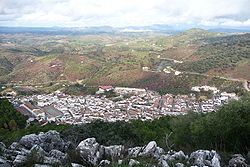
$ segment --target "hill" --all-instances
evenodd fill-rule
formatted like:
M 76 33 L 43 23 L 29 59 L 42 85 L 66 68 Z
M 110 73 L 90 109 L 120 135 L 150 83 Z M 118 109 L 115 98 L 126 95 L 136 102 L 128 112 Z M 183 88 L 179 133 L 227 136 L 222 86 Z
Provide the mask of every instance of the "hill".
M 56 35 L 20 33 L 14 34 L 0 34 L 0 48 L 1 52 L 0 61 L 0 79 L 1 83 L 21 85 L 44 85 L 66 83 L 68 84 L 77 82 L 94 85 L 107 84 L 126 86 L 144 87 L 165 92 L 168 88 L 170 92 L 177 89 L 190 90 L 191 86 L 209 83 L 220 88 L 238 88 L 241 83 L 233 81 L 222 79 L 218 82 L 213 82 L 217 79 L 212 76 L 218 76 L 238 78 L 250 80 L 249 73 L 246 72 L 249 67 L 249 34 L 235 35 L 229 35 L 207 31 L 200 29 L 192 29 L 173 35 L 166 35 L 154 33 L 132 34 L 116 34 L 110 35 L 106 34 L 86 35 Z M 170 66 L 176 70 L 190 72 L 196 72 L 197 74 L 187 73 L 177 76 L 161 72 L 166 66 Z M 143 71 L 142 67 L 148 67 L 150 71 Z M 173 60 L 184 61 L 181 65 Z M 183 84 L 182 80 L 184 77 L 186 82 Z M 153 83 L 153 77 L 157 83 Z M 209 74 L 208 76 L 199 74 Z
M 221 37 L 217 37 L 205 39 L 199 41 L 201 44 L 197 49 L 191 56 L 196 58 L 196 60 L 192 59 L 188 60 L 183 65 L 176 66 L 179 70 L 196 72 L 201 73 L 205 73 L 217 75 L 222 75 L 235 78 L 242 78 L 250 81 L 250 76 L 247 72 L 249 68 L 250 60 L 250 34 L 243 34 L 241 35 L 233 35 Z

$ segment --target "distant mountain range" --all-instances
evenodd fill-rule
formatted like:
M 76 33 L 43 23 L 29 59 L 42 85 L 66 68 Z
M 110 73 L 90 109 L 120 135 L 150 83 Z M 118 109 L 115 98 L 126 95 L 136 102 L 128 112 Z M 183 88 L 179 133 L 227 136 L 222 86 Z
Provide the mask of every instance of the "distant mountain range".
M 148 32 L 167 34 L 173 34 L 190 29 L 190 27 L 174 26 L 155 24 L 156 25 L 146 26 L 137 26 L 121 27 L 117 28 L 109 26 L 85 27 L 0 27 L 0 34 L 4 34 L 6 33 L 10 34 L 23 33 L 44 34 L 51 35 L 76 35 L 97 34 L 111 34 L 132 33 L 150 33 Z M 214 32 L 218 32 L 235 33 L 250 32 L 250 29 L 242 29 L 222 28 L 205 28 L 209 31 Z

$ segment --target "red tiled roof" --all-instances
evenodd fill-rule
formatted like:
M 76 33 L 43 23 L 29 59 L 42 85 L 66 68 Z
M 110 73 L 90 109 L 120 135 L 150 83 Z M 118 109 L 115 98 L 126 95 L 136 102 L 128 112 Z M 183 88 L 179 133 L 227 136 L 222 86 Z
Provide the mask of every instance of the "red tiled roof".
M 24 107 L 22 106 L 20 106 L 16 108 L 17 111 L 26 116 L 33 117 L 33 114 Z
M 98 87 L 104 90 L 110 89 L 114 89 L 113 88 L 112 86 L 100 86 Z

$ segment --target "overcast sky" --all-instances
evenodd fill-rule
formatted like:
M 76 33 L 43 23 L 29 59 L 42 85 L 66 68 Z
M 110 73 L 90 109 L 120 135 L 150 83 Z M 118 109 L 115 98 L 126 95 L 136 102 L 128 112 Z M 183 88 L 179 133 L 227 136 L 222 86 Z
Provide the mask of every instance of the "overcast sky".
M 117 27 L 126 26 L 140 26 L 156 24 L 180 25 L 188 25 L 200 27 L 204 26 L 219 27 L 239 27 L 250 28 L 250 0 L 0 0 L 0 26 L 58 26 L 73 27 L 96 26 L 100 26 L 105 25 Z

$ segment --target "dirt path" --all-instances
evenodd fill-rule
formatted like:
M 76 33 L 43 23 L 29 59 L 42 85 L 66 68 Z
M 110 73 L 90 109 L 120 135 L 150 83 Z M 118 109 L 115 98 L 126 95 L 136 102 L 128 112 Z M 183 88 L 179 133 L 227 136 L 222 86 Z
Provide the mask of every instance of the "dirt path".
M 249 82 L 245 80 L 243 84 L 244 88 L 248 91 L 250 91 L 250 89 L 248 85 L 250 85 L 247 83 Z

